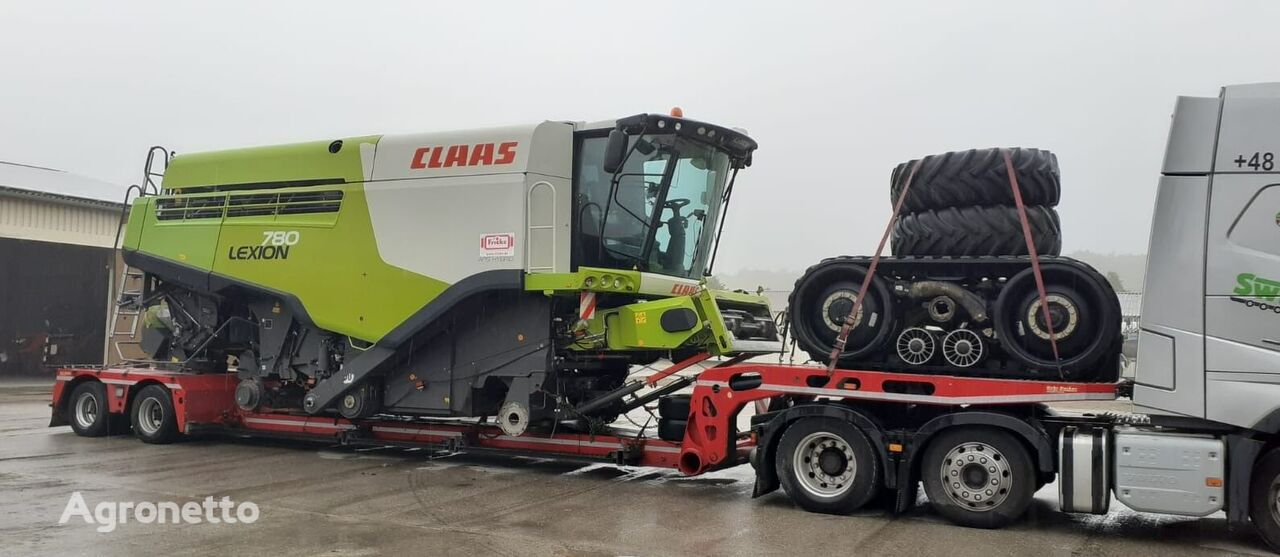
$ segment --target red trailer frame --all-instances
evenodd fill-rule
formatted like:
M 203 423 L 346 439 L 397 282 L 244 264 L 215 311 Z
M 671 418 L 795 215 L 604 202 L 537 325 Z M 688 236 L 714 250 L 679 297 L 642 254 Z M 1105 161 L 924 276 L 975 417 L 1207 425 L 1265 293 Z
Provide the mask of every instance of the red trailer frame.
M 784 396 L 802 396 L 844 401 L 882 401 L 945 406 L 980 405 L 989 406 L 1084 400 L 1110 400 L 1116 398 L 1117 384 L 977 378 L 836 369 L 832 372 L 817 366 L 757 363 L 742 363 L 706 369 L 697 374 L 684 441 L 676 443 L 646 436 L 641 432 L 612 431 L 595 435 L 577 432 L 528 433 L 518 436 L 505 435 L 497 426 L 470 420 L 444 419 L 373 419 L 353 421 L 333 416 L 313 416 L 297 411 L 242 412 L 233 401 L 238 378 L 232 373 L 205 374 L 149 368 L 67 368 L 58 370 L 52 394 L 52 425 L 66 425 L 70 393 L 82 382 L 97 381 L 106 385 L 109 413 L 128 415 L 133 395 L 147 385 L 159 384 L 170 391 L 179 433 L 208 431 L 265 436 L 283 436 L 344 443 L 432 447 L 450 450 L 492 451 L 608 461 L 620 464 L 676 468 L 688 476 L 745 463 L 757 442 L 750 433 L 736 431 L 736 417 L 748 403 Z M 654 376 L 670 375 L 663 370 Z

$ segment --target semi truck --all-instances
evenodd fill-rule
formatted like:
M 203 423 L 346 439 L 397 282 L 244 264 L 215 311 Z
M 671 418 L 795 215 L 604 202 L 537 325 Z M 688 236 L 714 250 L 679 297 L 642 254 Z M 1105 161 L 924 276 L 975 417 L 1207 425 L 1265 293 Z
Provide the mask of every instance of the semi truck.
M 1137 511 L 1196 517 L 1223 512 L 1232 524 L 1251 523 L 1271 548 L 1280 551 L 1280 218 L 1280 133 L 1280 84 L 1224 86 L 1217 97 L 1177 98 L 1155 198 L 1135 378 L 1114 382 L 1111 369 L 1048 374 L 1052 360 L 1025 374 L 976 374 L 948 359 L 923 370 L 860 366 L 835 352 L 825 365 L 770 364 L 755 356 L 777 351 L 784 341 L 763 300 L 747 293 L 716 290 L 698 277 L 709 273 L 736 171 L 749 165 L 756 145 L 744 132 L 670 115 L 643 115 L 595 124 L 551 122 L 523 128 L 406 137 L 352 138 L 294 146 L 174 157 L 160 189 L 148 187 L 132 207 L 123 250 L 144 284 L 126 297 L 124 307 L 137 309 L 148 360 L 119 366 L 60 368 L 52 395 L 52 426 L 68 425 L 82 437 L 128 432 L 151 444 L 207 432 L 478 452 L 523 453 L 673 468 L 689 476 L 750 462 L 756 472 L 754 497 L 782 489 L 800 508 L 842 515 L 881 500 L 897 513 L 913 505 L 921 488 L 936 511 L 959 525 L 994 529 L 1019 519 L 1038 489 L 1056 480 L 1063 513 L 1106 513 L 1113 499 Z M 1040 265 L 1013 163 L 1007 172 L 1030 259 L 1002 260 L 1010 276 L 1032 266 L 1039 295 L 1019 293 L 1019 312 L 1042 311 L 1050 345 L 1064 304 L 1043 287 L 1052 259 Z M 865 302 L 880 255 L 868 258 L 862 288 L 836 297 L 844 311 L 825 314 L 850 339 L 874 326 Z M 1073 415 L 1054 412 L 1054 402 L 1131 398 L 1135 412 Z M 656 405 L 657 428 L 611 426 L 614 415 Z M 1079 363 L 1111 367 L 1114 350 Z M 756 410 L 742 429 L 737 418 L 748 406 Z M 976 342 L 1007 342 L 1008 330 Z M 377 277 L 396 288 L 367 289 Z

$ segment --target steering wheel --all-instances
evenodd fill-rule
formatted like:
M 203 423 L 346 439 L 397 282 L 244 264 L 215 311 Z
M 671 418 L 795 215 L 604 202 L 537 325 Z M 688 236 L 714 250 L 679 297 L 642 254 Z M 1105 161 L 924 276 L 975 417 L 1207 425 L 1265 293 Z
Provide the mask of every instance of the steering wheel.
M 686 198 L 678 198 L 676 199 L 667 199 L 662 206 L 665 208 L 671 208 L 678 217 L 680 214 L 680 210 L 692 202 Z

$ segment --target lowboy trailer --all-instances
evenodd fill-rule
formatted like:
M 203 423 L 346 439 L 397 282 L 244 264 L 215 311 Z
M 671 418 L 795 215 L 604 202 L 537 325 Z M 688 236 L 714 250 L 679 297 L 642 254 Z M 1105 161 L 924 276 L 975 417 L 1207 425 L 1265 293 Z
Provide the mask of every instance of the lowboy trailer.
M 684 438 L 666 441 L 641 431 L 606 428 L 599 431 L 528 432 L 512 437 L 493 422 L 449 419 L 376 417 L 352 420 L 337 416 L 314 416 L 295 410 L 246 412 L 235 402 L 237 377 L 230 373 L 201 373 L 153 368 L 66 368 L 58 371 L 53 393 L 51 426 L 69 425 L 81 436 L 96 436 L 131 431 L 145 443 L 169 443 L 187 434 L 220 434 L 297 439 L 355 445 L 397 445 L 449 451 L 527 454 L 676 469 L 689 476 L 751 462 L 757 471 L 756 497 L 783 486 L 800 507 L 819 512 L 847 512 L 862 506 L 883 490 L 897 492 L 893 509 L 900 512 L 914 502 L 921 460 L 934 437 L 970 432 L 985 440 L 987 432 L 996 432 L 997 442 L 1014 439 L 1015 445 L 1000 447 L 1018 464 L 981 475 L 983 484 L 994 480 L 993 494 L 1027 482 L 1041 487 L 1060 469 L 1057 439 L 1066 428 L 1101 427 L 1105 419 L 1056 416 L 1045 403 L 1115 399 L 1121 384 L 1015 380 L 838 369 L 833 372 L 818 366 L 728 361 L 683 377 L 668 372 L 689 367 L 685 361 L 652 375 L 669 383 L 693 384 L 692 393 L 658 398 L 659 411 L 685 417 Z M 749 430 L 739 431 L 738 416 L 750 404 L 757 408 Z M 1002 522 L 1016 518 L 1034 491 L 1023 488 L 1017 514 L 1002 513 Z M 796 431 L 809 431 L 804 447 L 789 442 Z M 1010 472 L 1010 476 L 997 478 L 996 472 Z

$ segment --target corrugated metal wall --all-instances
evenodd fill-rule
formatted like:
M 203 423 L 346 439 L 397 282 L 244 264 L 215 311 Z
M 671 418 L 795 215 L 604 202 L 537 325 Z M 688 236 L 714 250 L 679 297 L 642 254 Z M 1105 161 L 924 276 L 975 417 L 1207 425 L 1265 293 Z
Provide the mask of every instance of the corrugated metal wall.
M 23 373 L 50 373 L 47 366 L 62 364 L 101 364 L 103 359 L 106 328 L 111 297 L 108 293 L 110 281 L 109 266 L 121 216 L 120 209 L 107 204 L 71 200 L 39 194 L 14 194 L 0 192 L 0 375 Z
M 110 247 L 115 239 L 121 211 L 116 208 L 33 197 L 0 195 L 0 237 L 100 247 Z

